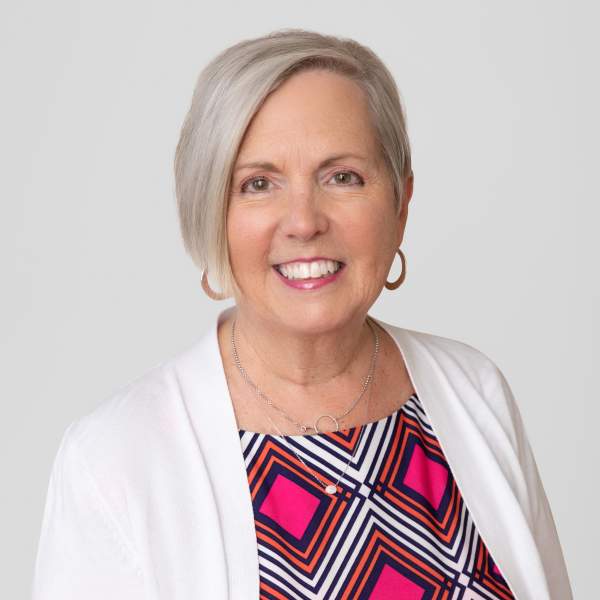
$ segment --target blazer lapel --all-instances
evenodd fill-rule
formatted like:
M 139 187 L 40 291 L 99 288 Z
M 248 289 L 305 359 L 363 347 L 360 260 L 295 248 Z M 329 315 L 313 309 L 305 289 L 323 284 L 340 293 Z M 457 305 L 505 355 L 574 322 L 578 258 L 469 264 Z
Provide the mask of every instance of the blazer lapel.
M 230 307 L 220 312 L 210 329 L 180 362 L 178 374 L 183 394 L 212 486 L 206 493 L 213 493 L 220 520 L 221 538 L 214 540 L 214 555 L 200 558 L 210 577 L 219 571 L 219 562 L 226 562 L 228 592 L 225 597 L 229 600 L 246 600 L 259 598 L 259 578 L 258 551 L 253 508 L 235 415 L 230 397 L 218 343 L 218 325 L 234 307 Z M 210 568 L 213 563 L 217 569 Z

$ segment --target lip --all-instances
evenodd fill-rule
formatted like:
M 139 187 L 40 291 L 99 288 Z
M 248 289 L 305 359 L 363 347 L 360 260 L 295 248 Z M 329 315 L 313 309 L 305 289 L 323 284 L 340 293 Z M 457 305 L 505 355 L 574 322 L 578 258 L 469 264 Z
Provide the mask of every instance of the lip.
M 289 287 L 296 289 L 307 291 L 314 290 L 320 288 L 336 281 L 340 275 L 345 269 L 345 264 L 341 262 L 341 267 L 336 272 L 324 277 L 293 280 L 288 279 L 277 270 L 276 266 L 273 266 L 272 269 L 278 278 Z

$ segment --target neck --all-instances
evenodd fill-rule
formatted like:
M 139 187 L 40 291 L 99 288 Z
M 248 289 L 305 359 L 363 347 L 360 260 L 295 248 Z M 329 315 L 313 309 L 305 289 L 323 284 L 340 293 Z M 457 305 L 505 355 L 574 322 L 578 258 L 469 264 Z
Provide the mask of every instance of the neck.
M 237 306 L 230 317 L 226 332 L 229 347 L 228 354 L 233 361 L 231 349 L 231 326 L 235 318 L 235 341 L 240 363 L 252 381 L 269 396 L 273 393 L 277 398 L 276 403 L 282 404 L 285 397 L 303 401 L 309 404 L 321 405 L 324 398 L 335 399 L 347 404 L 348 396 L 357 394 L 368 372 L 374 352 L 373 334 L 364 316 L 358 316 L 339 327 L 316 332 L 310 332 L 261 318 L 247 309 Z

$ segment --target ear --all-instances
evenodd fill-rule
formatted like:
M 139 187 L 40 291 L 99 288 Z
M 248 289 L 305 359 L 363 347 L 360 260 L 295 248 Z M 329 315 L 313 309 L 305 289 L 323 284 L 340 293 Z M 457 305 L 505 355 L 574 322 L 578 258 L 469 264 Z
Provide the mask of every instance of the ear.
M 403 239 L 408 213 L 408 206 L 413 194 L 414 182 L 414 174 L 412 170 L 410 174 L 406 179 L 404 187 L 404 194 L 403 205 L 398 217 L 398 228 L 397 247 L 401 245 Z

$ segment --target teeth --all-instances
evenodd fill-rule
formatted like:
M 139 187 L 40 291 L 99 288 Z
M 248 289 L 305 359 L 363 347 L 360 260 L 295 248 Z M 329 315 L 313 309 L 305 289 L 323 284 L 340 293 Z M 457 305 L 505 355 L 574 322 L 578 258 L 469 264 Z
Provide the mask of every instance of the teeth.
M 341 265 L 338 261 L 328 260 L 321 260 L 308 263 L 304 262 L 290 263 L 276 267 L 287 279 L 299 279 L 318 278 L 326 276 L 337 271 Z

